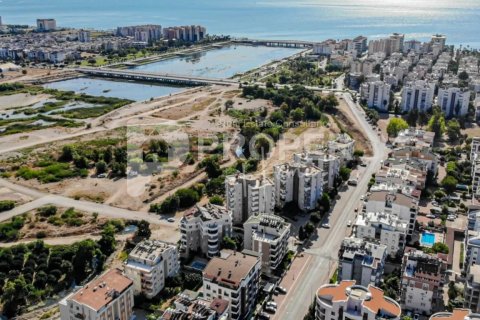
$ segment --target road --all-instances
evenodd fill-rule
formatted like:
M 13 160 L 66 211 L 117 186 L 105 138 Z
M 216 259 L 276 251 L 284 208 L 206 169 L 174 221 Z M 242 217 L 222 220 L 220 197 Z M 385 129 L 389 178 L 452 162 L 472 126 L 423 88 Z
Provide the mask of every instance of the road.
M 360 205 L 359 197 L 366 192 L 371 175 L 379 169 L 382 160 L 387 157 L 388 150 L 377 134 L 365 120 L 364 111 L 353 102 L 349 94 L 342 94 L 345 100 L 352 111 L 357 123 L 364 128 L 366 134 L 372 145 L 373 156 L 367 159 L 368 164 L 366 168 L 361 168 L 357 187 L 350 187 L 345 191 L 339 193 L 340 198 L 335 205 L 331 214 L 327 219 L 332 227 L 329 229 L 319 228 L 317 237 L 305 252 L 306 261 L 301 273 L 294 275 L 295 281 L 280 305 L 274 319 L 291 320 L 302 319 L 306 313 L 315 296 L 316 291 L 321 285 L 328 283 L 330 275 L 336 266 L 337 254 L 342 241 L 346 235 L 346 227 L 348 220 L 354 220 L 355 215 L 354 209 Z

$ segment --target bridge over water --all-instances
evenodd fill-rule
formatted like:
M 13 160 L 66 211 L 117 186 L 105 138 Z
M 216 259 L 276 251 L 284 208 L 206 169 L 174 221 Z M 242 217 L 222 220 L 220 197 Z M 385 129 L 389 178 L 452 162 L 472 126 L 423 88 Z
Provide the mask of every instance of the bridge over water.
M 157 73 L 119 69 L 93 68 L 82 67 L 75 70 L 78 72 L 90 76 L 131 80 L 150 82 L 154 82 L 165 83 L 175 85 L 188 85 L 193 86 L 210 85 L 214 84 L 219 85 L 238 85 L 239 83 L 237 80 L 227 79 L 208 78 L 184 75 L 179 75 L 168 73 Z

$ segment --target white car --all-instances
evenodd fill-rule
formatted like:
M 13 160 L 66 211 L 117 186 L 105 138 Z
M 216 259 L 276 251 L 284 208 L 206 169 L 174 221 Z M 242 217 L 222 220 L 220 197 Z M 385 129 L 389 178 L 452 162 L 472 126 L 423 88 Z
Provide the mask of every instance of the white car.
M 347 223 L 347 227 L 351 227 L 352 223 L 352 222 L 350 219 Z
M 330 228 L 330 224 L 329 223 L 325 223 L 321 225 L 323 226 L 321 227 L 329 229 Z
M 360 200 L 364 200 L 364 196 L 363 194 L 360 198 Z
M 175 220 L 174 218 L 168 218 L 167 221 L 172 223 L 176 221 Z
M 273 301 L 269 301 L 268 303 L 267 301 L 267 306 L 268 306 L 272 307 L 276 309 L 277 307 L 277 303 Z

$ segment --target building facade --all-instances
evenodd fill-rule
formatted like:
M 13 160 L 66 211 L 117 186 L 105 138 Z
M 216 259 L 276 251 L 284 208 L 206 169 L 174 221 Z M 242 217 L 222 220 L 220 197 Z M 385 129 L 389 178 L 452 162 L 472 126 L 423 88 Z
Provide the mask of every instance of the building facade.
M 99 320 L 132 320 L 136 318 L 133 311 L 134 301 L 134 290 L 133 281 L 127 277 L 123 275 L 121 271 L 117 269 L 111 269 L 90 282 L 75 292 L 72 293 L 59 302 L 61 320 L 76 320 L 80 319 Z
M 144 294 L 147 298 L 151 299 L 160 293 L 163 289 L 165 285 L 165 281 L 167 277 L 174 277 L 180 271 L 179 255 L 176 245 L 163 242 L 159 240 L 144 240 L 138 244 L 130 253 L 124 267 L 125 275 L 133 281 L 134 285 L 135 294 Z
M 218 298 L 225 300 L 229 302 L 229 312 L 231 319 L 235 320 L 240 319 L 247 319 L 249 314 L 255 309 L 259 288 L 259 284 L 261 269 L 260 255 L 250 252 L 237 252 L 230 250 L 222 250 L 219 257 L 215 257 L 210 260 L 203 272 L 203 284 L 202 289 L 203 297 L 209 301 Z
M 262 273 L 270 274 L 278 268 L 288 250 L 288 241 L 290 234 L 291 225 L 282 218 L 278 216 L 270 214 L 261 214 L 257 216 L 251 216 L 244 224 L 244 249 L 245 249 L 261 253 L 261 257 Z
M 180 251 L 182 255 L 188 255 L 192 252 L 201 253 L 208 257 L 213 257 L 219 254 L 221 244 L 225 236 L 230 237 L 232 232 L 232 216 L 230 211 L 222 207 L 208 203 L 205 207 L 197 205 L 186 213 L 180 221 L 180 230 L 181 234 L 180 247 Z

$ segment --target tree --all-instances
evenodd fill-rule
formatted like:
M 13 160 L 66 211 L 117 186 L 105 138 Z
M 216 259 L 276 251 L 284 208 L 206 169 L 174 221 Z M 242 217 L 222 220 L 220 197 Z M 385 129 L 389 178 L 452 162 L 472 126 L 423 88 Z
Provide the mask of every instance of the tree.
M 224 236 L 222 244 L 223 248 L 227 249 L 236 250 L 237 246 L 236 247 L 236 242 L 234 240 L 227 236 Z
M 448 254 L 449 252 L 449 248 L 446 244 L 438 242 L 432 246 L 432 251 L 435 253 L 441 253 Z
M 145 220 L 141 220 L 137 225 L 137 230 L 136 235 L 140 237 L 148 239 L 151 235 L 150 224 L 149 222 Z
M 458 183 L 457 179 L 455 177 L 447 175 L 442 181 L 441 184 L 442 186 L 445 190 L 447 194 L 452 194 L 456 189 L 456 187 Z
M 209 179 L 211 179 L 216 178 L 220 176 L 222 172 L 218 162 L 218 158 L 216 157 L 208 157 L 202 161 L 202 164 L 205 168 L 205 170 Z
M 387 132 L 390 137 L 396 137 L 400 131 L 407 129 L 408 129 L 408 123 L 404 120 L 401 118 L 396 118 L 397 117 L 390 119 L 390 120 L 387 127 Z
M 452 119 L 447 122 L 446 129 L 447 134 L 450 141 L 451 142 L 453 143 L 458 141 L 461 136 L 461 129 L 460 124 L 456 119 Z
M 66 145 L 62 148 L 62 152 L 59 158 L 59 161 L 69 162 L 73 160 L 76 153 L 75 147 L 72 145 Z
M 108 256 L 114 252 L 115 250 L 115 228 L 112 224 L 108 223 L 103 228 L 100 240 L 98 242 L 99 247 L 101 251 L 104 255 Z
M 96 172 L 97 175 L 105 173 L 107 171 L 108 167 L 106 162 L 102 160 L 100 160 L 95 164 Z
M 13 209 L 15 206 L 15 201 L 7 200 L 1 200 L 0 203 L 0 212 L 7 211 Z
M 406 121 L 410 127 L 416 127 L 417 122 L 419 118 L 418 108 L 414 108 L 409 112 L 408 113 L 406 117 Z
M 213 195 L 215 196 L 210 197 L 209 202 L 212 204 L 219 205 L 223 205 L 224 201 L 224 200 L 221 196 L 217 195 Z
M 184 208 L 186 208 L 192 206 L 200 200 L 200 196 L 199 195 L 195 190 L 188 188 L 186 189 L 181 189 L 177 190 L 176 195 L 178 197 L 179 201 L 179 207 Z
M 438 106 L 437 106 L 433 108 L 433 115 L 428 122 L 428 129 L 433 132 L 435 133 L 435 139 L 441 139 L 442 136 L 445 131 L 445 119 L 443 114 Z
M 55 215 L 57 212 L 57 207 L 52 205 L 48 205 L 50 206 L 45 206 L 38 209 L 38 213 L 42 216 L 45 217 L 49 217 Z
M 325 212 L 327 212 L 330 210 L 331 204 L 331 200 L 328 194 L 329 193 L 324 192 L 318 202 L 319 202 L 319 206 L 322 207 Z
M 224 105 L 226 110 L 231 109 L 229 108 L 233 107 L 234 103 L 234 101 L 233 101 L 229 99 L 229 100 L 226 101 Z
M 467 72 L 465 71 L 463 71 L 458 74 L 458 78 L 463 81 L 464 81 L 468 80 L 469 76 Z
M 295 110 L 290 111 L 290 117 L 291 117 L 293 121 L 300 121 L 304 119 L 305 115 L 304 111 L 300 108 L 293 109 Z
M 352 170 L 344 166 L 340 168 L 339 173 L 340 176 L 343 181 L 348 181 L 350 177 L 351 171 Z

